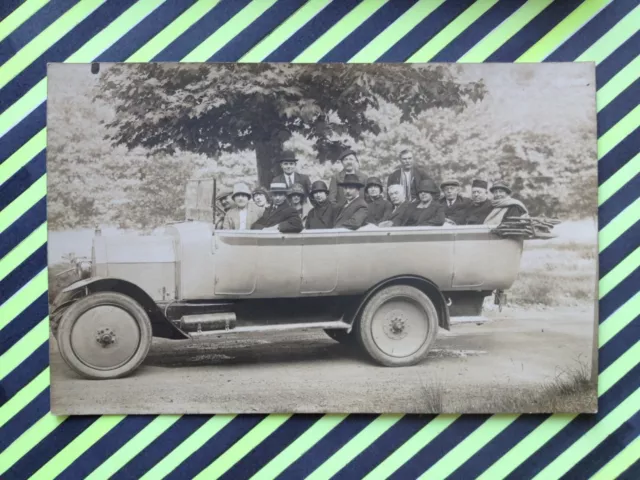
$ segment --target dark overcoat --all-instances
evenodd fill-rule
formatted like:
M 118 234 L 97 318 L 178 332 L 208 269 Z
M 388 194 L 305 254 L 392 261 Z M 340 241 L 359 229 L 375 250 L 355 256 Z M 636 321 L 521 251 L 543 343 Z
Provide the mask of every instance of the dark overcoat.
M 392 204 L 392 210 L 388 214 L 388 215 L 383 218 L 383 221 L 392 221 L 394 226 L 399 226 L 402 224 L 404 215 L 409 205 L 409 202 L 404 202 L 395 207 L 394 208 Z
M 309 178 L 307 175 L 296 172 L 292 174 L 294 179 L 294 183 L 299 183 L 304 188 L 305 192 L 307 198 L 309 198 L 311 187 L 311 183 Z M 274 178 L 271 183 L 282 183 L 287 185 L 287 182 L 284 173 L 282 173 Z
M 381 222 L 382 222 L 384 218 L 390 214 L 393 209 L 393 206 L 390 201 L 386 200 L 381 196 L 376 199 L 372 200 L 367 203 L 368 209 L 367 223 L 375 224 L 376 225 Z
M 309 212 L 306 218 L 305 225 L 305 229 L 328 229 L 333 228 L 335 212 L 335 206 L 327 200 L 322 205 L 316 204 L 314 208 Z
M 424 180 L 429 179 L 427 172 L 422 168 L 417 166 L 413 166 L 411 170 L 411 183 L 410 188 L 411 194 L 411 198 L 406 198 L 407 201 L 411 201 L 417 199 L 417 188 L 420 183 Z M 387 191 L 389 186 L 394 184 L 403 185 L 403 180 L 401 175 L 402 169 L 398 168 L 389 175 L 387 181 Z
M 453 221 L 457 225 L 463 225 L 465 220 L 466 212 L 468 208 L 471 204 L 471 200 L 459 194 L 451 205 L 448 204 L 446 198 L 440 199 L 440 203 L 444 206 L 446 219 Z
M 361 197 L 357 197 L 356 199 L 349 203 L 344 202 L 337 207 L 334 223 L 334 228 L 347 228 L 353 230 L 355 230 L 363 226 L 366 222 L 368 211 L 367 204 Z
M 336 174 L 331 178 L 329 188 L 329 194 L 328 196 L 330 203 L 336 204 L 340 204 L 346 201 L 344 194 L 344 189 L 338 185 L 343 182 L 346 174 L 345 170 L 343 170 Z M 367 175 L 359 171 L 355 172 L 363 186 L 360 189 L 359 198 L 365 198 L 365 186 L 368 178 Z
M 442 226 L 445 221 L 445 215 L 444 208 L 438 201 L 433 201 L 425 208 L 418 208 L 419 203 L 415 202 L 410 204 L 403 216 L 402 226 Z
M 491 200 L 488 199 L 483 202 L 479 204 L 472 203 L 465 209 L 464 224 L 469 225 L 482 225 L 487 216 L 493 209 L 492 205 Z
M 281 205 L 277 206 L 273 205 L 267 208 L 262 216 L 251 226 L 252 230 L 259 230 L 277 225 L 280 232 L 285 233 L 298 233 L 304 228 L 299 213 L 285 201 Z

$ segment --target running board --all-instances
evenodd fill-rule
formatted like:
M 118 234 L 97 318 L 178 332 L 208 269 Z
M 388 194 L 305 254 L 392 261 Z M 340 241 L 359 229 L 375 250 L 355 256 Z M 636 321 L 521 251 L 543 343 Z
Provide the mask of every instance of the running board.
M 463 324 L 467 324 L 471 323 L 480 324 L 491 322 L 491 319 L 485 316 L 458 316 L 454 317 L 450 317 L 450 325 Z
M 351 328 L 350 324 L 340 321 L 333 321 L 331 322 L 317 322 L 303 323 L 285 324 L 267 325 L 243 326 L 222 330 L 215 330 L 196 332 L 190 332 L 189 335 L 195 338 L 205 336 L 225 334 L 235 333 L 260 332 L 276 332 L 315 329 L 336 329 L 347 330 Z

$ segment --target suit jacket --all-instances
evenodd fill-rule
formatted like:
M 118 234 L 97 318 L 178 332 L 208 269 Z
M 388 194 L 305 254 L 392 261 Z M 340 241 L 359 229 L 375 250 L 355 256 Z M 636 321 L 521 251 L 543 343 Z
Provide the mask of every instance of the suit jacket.
M 425 208 L 418 208 L 419 202 L 412 203 L 408 206 L 403 218 L 402 226 L 441 226 L 444 224 L 445 218 L 444 206 L 434 200 Z
M 366 202 L 360 196 L 350 203 L 344 202 L 337 207 L 337 211 L 334 223 L 334 228 L 347 228 L 353 230 L 355 230 L 363 226 L 366 222 L 368 211 Z
M 491 200 L 488 199 L 481 203 L 477 205 L 471 202 L 465 211 L 464 224 L 469 225 L 482 225 L 487 216 L 493 209 L 492 205 Z
M 329 196 L 328 196 L 330 203 L 336 204 L 340 204 L 346 201 L 346 198 L 344 196 L 344 189 L 338 186 L 344 179 L 346 172 L 343 170 L 332 177 L 330 181 L 329 190 Z M 365 185 L 368 178 L 368 176 L 360 171 L 356 171 L 356 174 L 360 180 L 363 185 Z M 364 186 L 360 190 L 360 198 L 365 198 Z
M 335 206 L 327 200 L 324 204 L 315 206 L 308 214 L 305 223 L 305 229 L 328 229 L 333 228 L 335 212 Z
M 393 206 L 390 201 L 386 200 L 381 196 L 376 199 L 368 202 L 368 210 L 367 223 L 375 224 L 376 225 L 382 221 L 386 216 L 390 214 L 393 209 Z
M 296 172 L 293 172 L 294 183 L 298 183 L 302 185 L 305 191 L 307 198 L 309 197 L 311 188 L 311 183 L 309 178 L 307 175 Z M 282 173 L 274 178 L 272 181 L 274 183 L 282 183 L 287 184 L 286 179 L 284 173 Z
M 222 229 L 229 230 L 236 230 L 240 229 L 240 210 L 236 207 L 232 207 L 226 214 L 223 221 Z M 250 202 L 246 208 L 247 212 L 246 225 L 246 229 L 251 229 L 252 225 L 261 217 L 264 212 L 264 208 L 259 207 L 253 203 Z
M 264 213 L 251 227 L 254 230 L 259 230 L 277 225 L 280 232 L 285 233 L 299 233 L 303 228 L 302 221 L 298 212 L 285 201 L 279 206 L 271 205 Z
M 457 225 L 463 225 L 465 220 L 466 211 L 471 204 L 471 200 L 460 195 L 458 195 L 453 204 L 450 207 L 447 203 L 447 201 L 444 197 L 440 199 L 440 203 L 444 206 L 445 212 L 445 217 L 453 222 Z
M 404 202 L 394 208 L 392 204 L 392 209 L 383 219 L 383 221 L 393 221 L 394 226 L 398 226 L 402 223 L 404 215 L 409 205 L 409 202 Z
M 412 201 L 417 199 L 417 187 L 421 181 L 429 178 L 428 173 L 422 168 L 417 166 L 413 166 L 411 170 L 411 183 L 410 188 L 411 194 L 411 198 L 406 198 L 407 201 Z M 396 184 L 403 185 L 402 173 L 402 168 L 398 168 L 390 174 L 387 180 L 387 190 L 390 185 Z

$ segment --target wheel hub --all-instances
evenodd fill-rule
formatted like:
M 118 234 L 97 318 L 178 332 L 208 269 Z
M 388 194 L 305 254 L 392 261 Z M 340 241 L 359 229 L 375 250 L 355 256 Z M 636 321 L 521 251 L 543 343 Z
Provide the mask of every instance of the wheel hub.
M 400 340 L 406 337 L 409 332 L 409 323 L 404 313 L 399 310 L 392 310 L 387 314 L 383 324 L 383 329 L 387 337 L 393 340 Z
M 104 348 L 108 347 L 116 342 L 116 337 L 115 332 L 108 328 L 98 329 L 96 336 L 96 341 Z

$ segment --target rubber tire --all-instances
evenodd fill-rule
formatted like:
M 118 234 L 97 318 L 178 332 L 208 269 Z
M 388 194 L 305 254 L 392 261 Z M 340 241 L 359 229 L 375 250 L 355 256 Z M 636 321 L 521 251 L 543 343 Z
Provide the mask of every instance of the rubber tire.
M 414 287 L 403 285 L 394 285 L 382 289 L 373 295 L 367 302 L 362 312 L 356 329 L 361 345 L 370 357 L 380 365 L 391 367 L 398 367 L 414 365 L 425 359 L 436 338 L 438 327 L 438 313 L 432 301 L 426 294 Z M 428 329 L 426 339 L 417 351 L 407 357 L 393 357 L 383 352 L 375 343 L 371 330 L 371 324 L 374 315 L 378 308 L 394 297 L 408 297 L 421 306 L 425 312 L 425 322 L 428 322 Z
M 65 311 L 60 320 L 56 337 L 60 353 L 69 367 L 82 376 L 92 379 L 110 379 L 123 377 L 128 375 L 139 367 L 146 357 L 152 342 L 152 326 L 146 311 L 134 300 L 130 297 L 119 293 L 111 292 L 98 292 L 82 298 L 73 304 Z M 137 321 L 140 331 L 140 340 L 138 348 L 130 360 L 126 363 L 112 370 L 102 370 L 93 368 L 87 365 L 76 356 L 71 347 L 71 332 L 76 320 L 84 313 L 90 309 L 100 305 L 114 305 L 128 312 Z
M 353 333 L 347 333 L 347 331 L 342 329 L 325 329 L 324 332 L 332 339 L 344 345 L 352 346 L 356 344 L 357 340 Z

